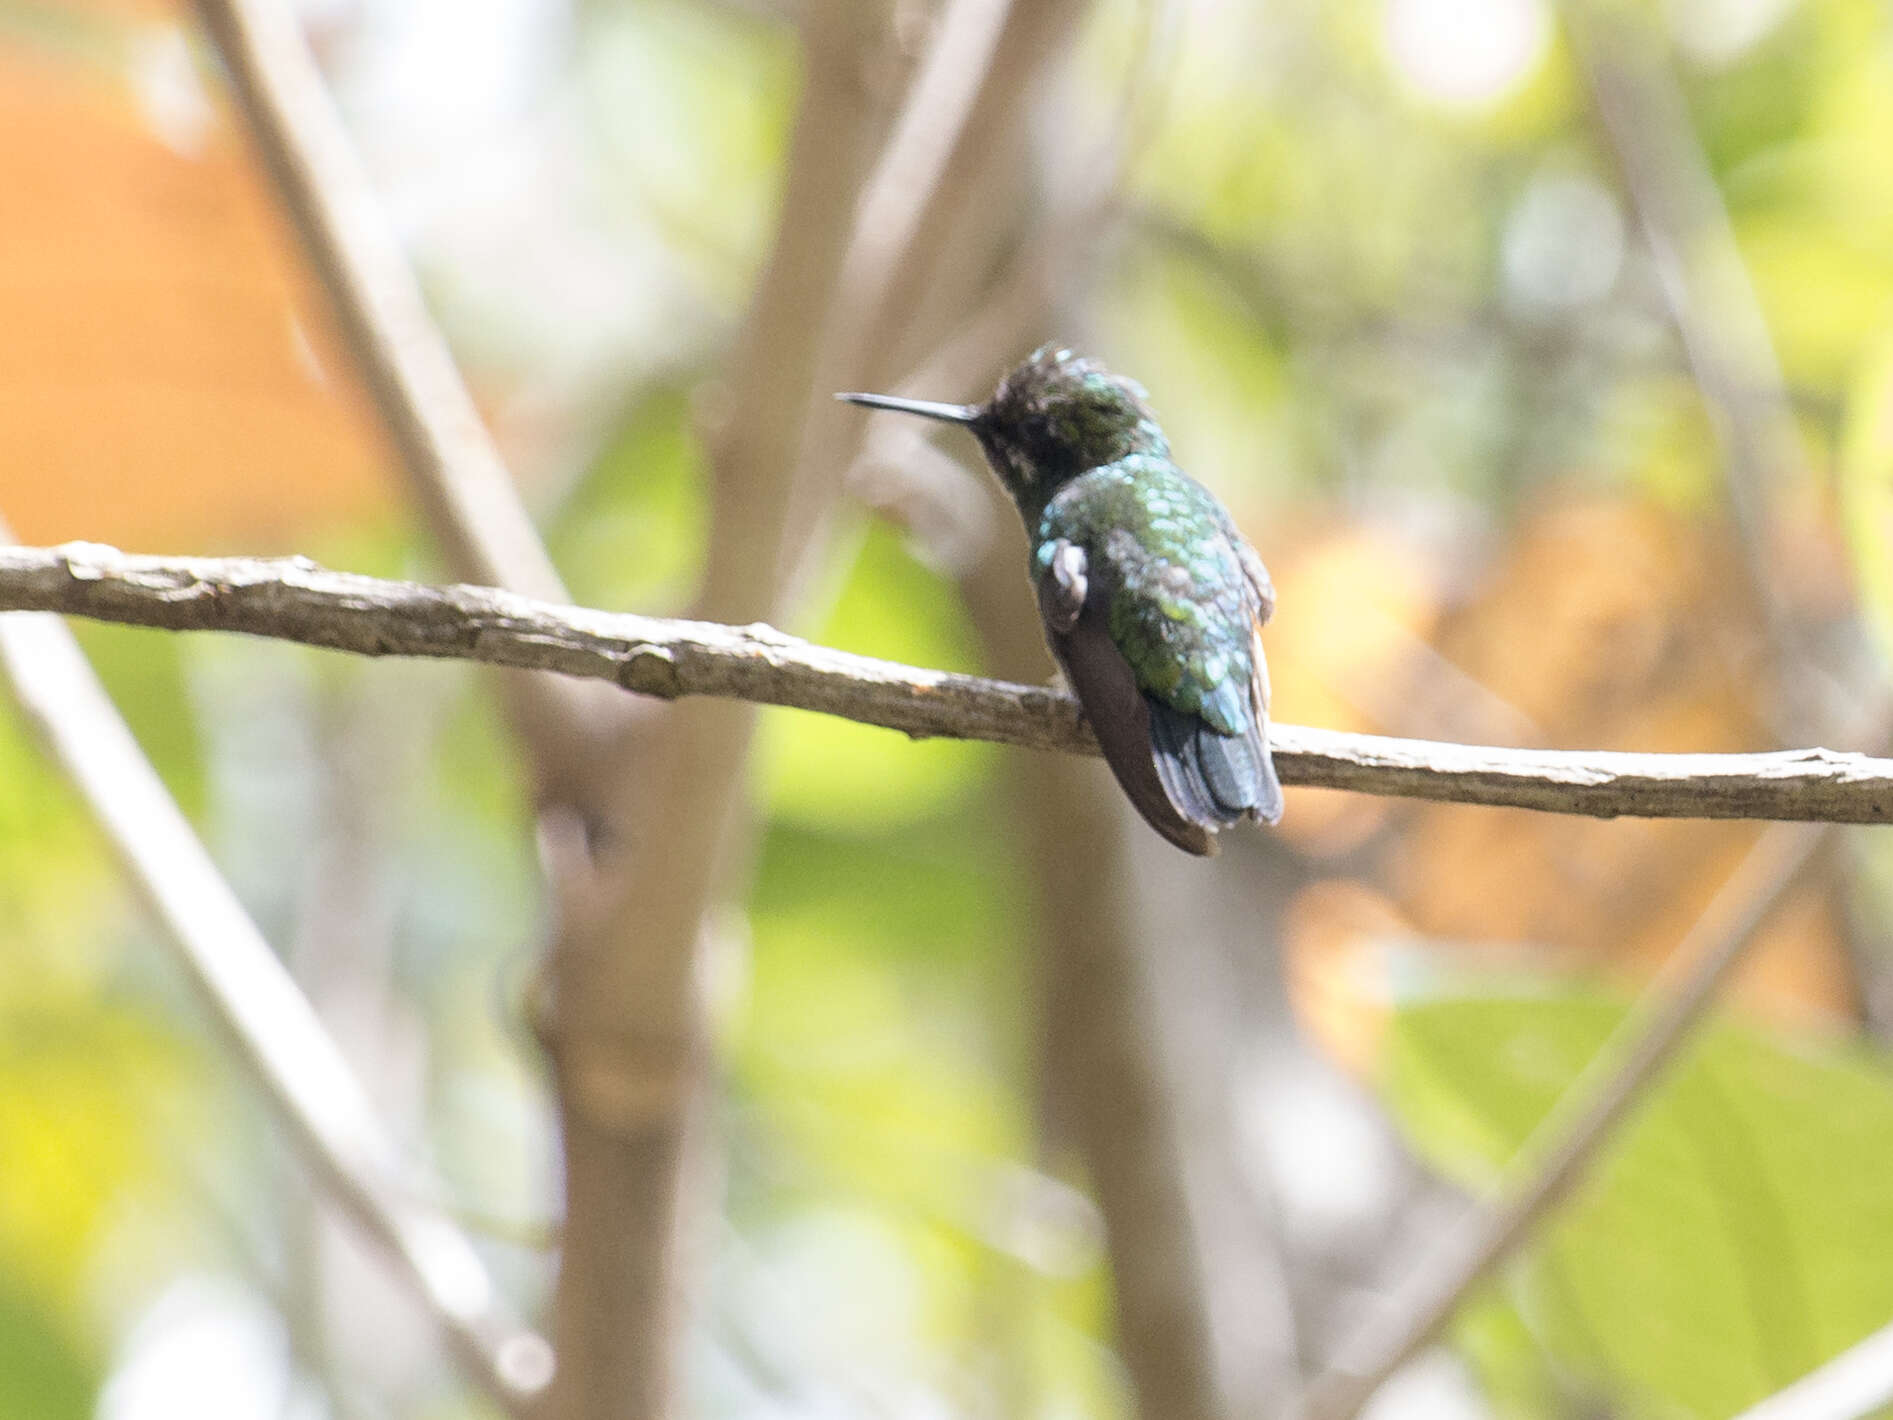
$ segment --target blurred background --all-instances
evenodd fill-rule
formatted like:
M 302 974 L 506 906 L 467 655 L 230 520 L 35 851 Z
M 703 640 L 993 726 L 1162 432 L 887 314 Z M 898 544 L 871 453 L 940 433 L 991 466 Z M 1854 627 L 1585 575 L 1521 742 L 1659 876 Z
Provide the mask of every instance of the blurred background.
M 927 666 L 1044 678 L 1018 531 L 958 442 L 829 409 L 824 372 L 966 400 L 1052 335 L 1144 383 L 1184 466 L 1223 496 L 1274 571 L 1281 607 L 1266 641 L 1283 722 L 1494 744 L 1679 751 L 1880 743 L 1893 582 L 1893 18 L 1878 0 L 1271 0 L 1099 0 L 1053 6 L 1026 49 L 1025 103 L 942 213 L 936 258 L 868 367 L 776 360 L 803 411 L 751 459 L 783 478 L 827 449 L 847 485 L 779 615 L 820 642 Z M 1272 1414 L 1507 1159 L 1719 891 L 1741 892 L 1754 824 L 1586 820 L 1294 790 L 1280 831 L 1234 834 L 1214 864 L 1184 860 L 1127 816 L 1101 768 L 771 710 L 757 729 L 742 838 L 704 935 L 717 1178 L 693 1225 L 694 1319 L 681 1345 L 688 1413 L 712 1416 L 1108 1417 Z M 937 20 L 922 0 L 302 0 L 298 13 L 398 233 L 577 603 L 671 615 L 693 608 L 730 492 L 713 477 L 748 409 L 731 357 L 759 329 L 753 293 L 796 252 L 784 185 L 877 150 Z M 490 1413 L 372 1251 L 332 1217 L 131 897 L 87 813 L 8 705 L 0 709 L 0 1417 L 474 1416 Z M 0 0 L 0 511 L 28 544 L 83 538 L 153 553 L 296 553 L 379 576 L 447 577 L 187 9 L 161 0 Z M 75 627 L 143 746 L 506 1291 L 539 1317 L 554 1286 L 561 1226 L 559 1129 L 527 1006 L 554 917 L 535 857 L 532 788 L 487 681 L 466 665 L 364 662 L 271 642 Z M 1860 829 L 1816 857 L 1760 927 L 1724 1012 L 1532 1242 L 1373 1403 L 1380 1417 L 1732 1416 L 1893 1318 L 1892 844 Z M 825 95 L 862 133 L 795 128 Z

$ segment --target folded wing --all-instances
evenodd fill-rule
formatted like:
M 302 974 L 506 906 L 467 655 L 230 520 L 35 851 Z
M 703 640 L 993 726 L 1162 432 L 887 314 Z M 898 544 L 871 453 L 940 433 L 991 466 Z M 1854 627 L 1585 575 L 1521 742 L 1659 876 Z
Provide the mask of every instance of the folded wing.
M 1144 819 L 1170 842 L 1195 855 L 1210 855 L 1216 847 L 1212 829 L 1223 821 L 1190 814 L 1174 797 L 1160 774 L 1153 715 L 1154 702 L 1137 683 L 1133 670 L 1110 636 L 1108 626 L 1109 588 L 1101 578 L 1089 576 L 1084 551 L 1068 541 L 1056 545 L 1038 585 L 1040 608 L 1051 646 L 1083 707 L 1106 760 L 1119 783 Z

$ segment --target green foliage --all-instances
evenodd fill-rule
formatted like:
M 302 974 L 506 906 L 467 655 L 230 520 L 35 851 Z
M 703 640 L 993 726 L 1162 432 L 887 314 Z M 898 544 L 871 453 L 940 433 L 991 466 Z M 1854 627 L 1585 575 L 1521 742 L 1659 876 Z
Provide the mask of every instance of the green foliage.
M 93 1367 L 71 1340 L 54 1326 L 39 1300 L 16 1286 L 4 1271 L 0 1271 L 0 1398 L 0 1420 L 85 1420 L 92 1415 L 96 1375 Z
M 996 752 L 991 745 L 945 740 L 916 740 L 828 716 L 783 711 L 766 717 L 758 737 L 757 754 L 764 797 L 772 815 L 783 822 L 835 830 L 869 831 L 924 819 L 960 800 L 981 781 Z M 927 667 L 974 671 L 979 664 L 972 633 L 951 582 L 914 559 L 891 526 L 875 521 L 860 528 L 858 548 L 845 551 L 835 564 L 845 570 L 828 619 L 813 634 L 819 641 L 848 650 Z M 1020 614 L 1030 614 L 1029 589 L 1021 570 Z
M 701 563 L 706 518 L 705 465 L 692 431 L 689 398 L 681 387 L 661 387 L 635 403 L 616 427 L 547 532 L 548 547 L 578 604 L 657 613 L 680 606 Z
M 1820 1042 L 1782 1039 L 1750 1027 L 1727 1024 L 1710 1027 L 1636 1113 L 1504 1284 L 1507 1308 L 1486 1300 L 1467 1316 L 1465 1344 L 1509 1414 L 1541 1414 L 1546 1390 L 1577 1385 L 1608 1393 L 1632 1415 L 1728 1416 L 1778 1389 L 1881 1325 L 1893 1311 L 1893 1275 L 1880 1262 L 1893 1240 L 1893 1199 L 1883 1182 L 1893 1164 L 1893 1073 L 1882 1058 Z M 1623 1018 L 1622 1004 L 1586 993 L 1551 990 L 1422 1000 L 1398 1011 L 1387 1063 L 1385 1095 L 1404 1131 L 1430 1164 L 1478 1192 L 1490 1188 L 1533 1128 Z
M 96 970 L 94 937 L 111 905 L 111 871 L 103 848 L 76 798 L 41 753 L 19 713 L 10 705 L 0 708 L 0 961 L 6 964 L 0 979 L 12 982 L 44 973 L 91 978 Z

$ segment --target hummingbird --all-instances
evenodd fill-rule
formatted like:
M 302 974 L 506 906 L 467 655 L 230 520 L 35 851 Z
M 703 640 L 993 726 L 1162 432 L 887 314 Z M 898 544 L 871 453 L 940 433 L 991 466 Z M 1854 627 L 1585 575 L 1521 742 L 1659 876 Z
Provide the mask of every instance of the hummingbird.
M 1245 819 L 1276 823 L 1284 804 L 1268 744 L 1269 683 L 1260 635 L 1275 606 L 1271 577 L 1220 501 L 1178 467 L 1141 386 L 1066 348 L 1047 345 L 1010 370 L 984 404 L 962 405 L 863 393 L 840 393 L 841 400 L 960 425 L 971 433 L 1023 519 L 1030 542 L 1029 568 L 1046 637 L 1120 785 L 1145 820 L 1173 844 L 1199 856 L 1216 852 L 1216 833 Z

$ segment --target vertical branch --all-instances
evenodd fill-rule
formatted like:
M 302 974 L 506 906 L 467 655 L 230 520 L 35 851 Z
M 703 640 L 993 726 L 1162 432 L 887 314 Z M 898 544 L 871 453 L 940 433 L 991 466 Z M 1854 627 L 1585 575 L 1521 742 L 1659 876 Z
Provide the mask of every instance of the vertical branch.
M 550 963 L 551 1001 L 542 1032 L 555 1067 L 565 1156 L 565 1245 L 553 1305 L 562 1361 L 551 1404 L 557 1417 L 664 1417 L 678 1410 L 676 1368 L 694 1275 L 688 1257 L 715 1189 L 713 1160 L 705 1136 L 709 1046 L 699 993 L 700 935 L 737 813 L 754 710 L 741 705 L 646 707 L 618 730 L 596 770 L 613 813 L 596 854 L 579 824 L 553 822 L 542 836 L 559 891 L 559 932 Z M 775 614 L 786 499 L 783 456 L 799 442 L 811 400 L 808 369 L 846 248 L 858 192 L 885 120 L 885 99 L 868 78 L 888 57 L 883 19 L 843 0 L 813 0 L 802 19 L 803 98 L 795 123 L 778 235 L 730 362 L 729 425 L 713 434 L 711 539 L 696 614 L 745 621 Z
M 1297 1383 L 1293 1322 L 1277 1240 L 1245 1196 L 1242 1219 L 1230 1218 L 1217 1167 L 1233 1149 L 1226 1110 L 1204 1112 L 1183 1085 L 1161 964 L 1133 857 L 1121 797 L 1099 766 L 1029 756 L 1009 775 L 1004 795 L 1035 882 L 1042 1081 L 1049 1126 L 1075 1146 L 1104 1218 L 1116 1306 L 1116 1341 L 1143 1415 L 1171 1420 L 1207 1420 L 1238 1413 L 1276 1413 Z M 982 300 L 898 387 L 921 397 L 977 399 L 1021 352 L 1044 337 L 1064 291 L 1082 285 L 1089 259 L 1109 225 L 1117 182 L 1142 130 L 1129 115 L 1146 112 L 1158 76 L 1153 45 L 1128 81 L 1123 120 L 1107 149 L 1078 161 L 1065 143 L 1049 161 L 1077 166 L 1082 178 L 1059 191 L 1060 207 L 1025 237 Z M 970 489 L 951 483 L 945 457 L 920 460 L 921 430 L 886 420 L 874 428 L 854 478 L 878 503 L 930 539 L 937 558 L 960 571 L 960 590 L 994 673 L 1028 682 L 1042 679 L 1050 665 L 1030 596 L 1016 517 L 981 471 Z M 1019 165 L 1021 155 L 989 155 L 986 166 Z M 988 189 L 1007 187 L 1006 175 L 978 174 Z
M 696 705 L 656 711 L 628 735 L 622 763 L 637 785 L 598 883 L 568 900 L 587 902 L 593 920 L 562 923 L 550 1039 L 559 1075 L 567 1151 L 567 1245 L 556 1303 L 562 1362 L 554 1406 L 559 1415 L 665 1415 L 676 1405 L 669 1369 L 677 1317 L 685 1310 L 692 1214 L 712 1175 L 701 1137 L 708 1051 L 698 989 L 701 925 L 736 840 L 753 709 L 734 705 Z M 857 300 L 848 253 L 862 250 L 868 220 L 888 228 L 886 292 L 931 260 L 946 210 L 934 183 L 880 203 L 859 197 L 885 116 L 864 79 L 886 38 L 844 0 L 815 0 L 803 20 L 805 80 L 779 237 L 733 361 L 732 424 L 717 442 L 711 549 L 698 614 L 727 620 L 779 615 L 794 602 L 794 569 L 807 565 L 840 488 L 845 449 L 800 464 L 821 476 L 786 476 L 784 453 L 828 446 L 813 429 L 836 423 L 827 377 L 811 382 L 808 372 L 858 357 L 837 351 L 835 332 L 858 329 L 834 313 Z M 969 147 L 1017 112 L 1017 90 L 1046 55 L 1038 30 L 1009 26 L 999 33 L 990 68 L 952 72 L 960 51 L 931 51 L 907 97 L 898 133 L 925 133 L 963 167 Z M 861 322 L 861 341 L 884 344 L 906 315 L 885 293 Z M 941 36 L 963 35 L 992 0 L 954 0 L 940 26 Z M 935 113 L 942 93 L 972 92 L 972 101 Z
M 1259 1207 L 1234 1217 L 1223 1167 L 1235 1153 L 1225 1074 L 1196 1072 L 1208 1050 L 1185 1050 L 1179 1031 L 1221 1032 L 1204 1008 L 1206 941 L 1235 917 L 1199 877 L 1203 866 L 1161 846 L 1162 859 L 1145 864 L 1126 835 L 1142 833 L 1103 766 L 1066 757 L 1029 756 L 1018 763 L 1005 791 L 1036 887 L 1043 1078 L 1050 1124 L 1069 1133 L 1103 1214 L 1113 1278 L 1118 1349 L 1147 1420 L 1214 1420 L 1247 1413 L 1277 1414 L 1299 1380 L 1283 1260 Z M 1028 681 L 1043 678 L 1049 661 L 1030 593 L 1020 536 L 1011 528 L 960 581 L 989 662 L 998 673 Z M 1186 951 L 1168 938 L 1170 930 L 1196 939 Z
M 1115 786 L 1091 765 L 1034 755 L 1017 765 L 1006 794 L 1036 882 L 1042 1070 L 1046 1109 L 1054 1126 L 1069 1131 L 1104 1219 L 1114 1286 L 1117 1343 L 1143 1415 L 1152 1420 L 1218 1420 L 1227 1413 L 1218 1375 L 1214 1331 L 1182 1164 L 1178 1101 L 1166 1071 L 1159 1023 L 1145 971 L 1125 828 Z M 1001 674 L 1042 675 L 1047 659 L 1012 534 L 961 583 L 990 661 Z
M 1215 1420 L 1252 1410 L 1274 1414 L 1296 1383 L 1294 1326 L 1273 1241 L 1204 1217 L 1206 1176 L 1224 1147 L 1232 1144 L 1218 1117 L 1207 1139 L 1180 1079 L 1171 1031 L 1178 1021 L 1164 1008 L 1159 942 L 1147 935 L 1153 916 L 1126 836 L 1128 821 L 1120 794 L 1099 765 L 1033 755 L 1019 762 L 1004 792 L 1035 883 L 1042 1078 L 1048 1124 L 1075 1145 L 1104 1220 L 1116 1308 L 1116 1342 L 1143 1415 L 1153 1420 Z M 1029 683 L 1043 678 L 1050 664 L 1024 572 L 1025 556 L 1012 509 L 994 507 L 986 522 L 1006 527 L 961 574 L 961 591 L 993 672 Z M 974 378 L 961 367 L 996 336 L 1007 360 L 1050 322 L 1054 284 L 1034 249 L 974 320 L 928 360 L 925 374 L 904 384 L 933 398 L 974 395 Z M 1206 1245 L 1213 1230 L 1225 1255 L 1212 1259 Z M 1004 502 L 982 481 L 987 504 Z M 903 491 L 889 501 L 915 501 Z

